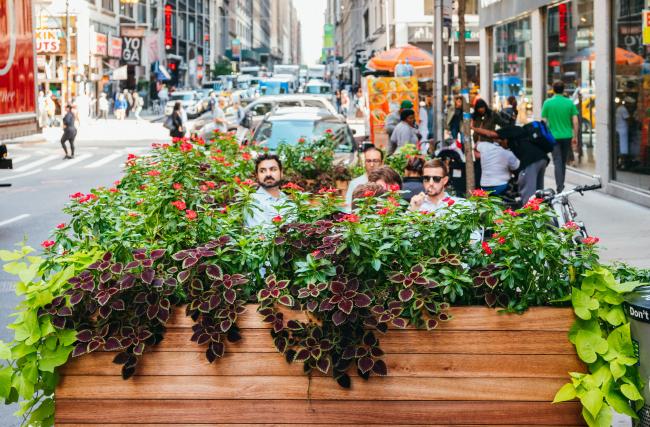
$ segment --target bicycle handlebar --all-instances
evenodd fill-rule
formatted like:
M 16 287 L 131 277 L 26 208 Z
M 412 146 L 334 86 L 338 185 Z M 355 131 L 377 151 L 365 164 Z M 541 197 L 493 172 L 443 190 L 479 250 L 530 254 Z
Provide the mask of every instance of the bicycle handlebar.
M 602 184 L 601 183 L 597 183 L 599 184 L 585 185 L 576 187 L 573 189 L 574 191 L 582 193 L 582 192 L 594 190 L 602 188 Z

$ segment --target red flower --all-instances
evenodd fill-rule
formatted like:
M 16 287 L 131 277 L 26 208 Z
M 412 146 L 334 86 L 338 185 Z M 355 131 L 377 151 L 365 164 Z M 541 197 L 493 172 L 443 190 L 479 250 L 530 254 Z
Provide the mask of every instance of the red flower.
M 182 142 L 184 143 L 181 143 L 179 148 L 181 152 L 188 152 L 192 150 L 193 148 L 192 144 L 186 142 Z
M 84 195 L 84 194 L 80 192 L 76 192 L 78 193 L 71 194 L 69 197 L 73 199 L 77 199 L 83 197 Z
M 223 214 L 227 214 L 228 210 L 228 207 L 227 206 L 223 207 L 223 208 L 218 211 Z
M 252 160 L 251 159 L 252 157 L 250 153 L 246 152 L 245 152 L 243 153 L 242 154 L 242 158 L 246 161 Z
M 239 184 L 241 183 L 241 179 L 238 177 L 234 177 L 234 179 L 233 179 L 235 183 Z
M 41 245 L 44 249 L 47 249 L 51 247 L 55 244 L 55 242 L 51 240 L 46 240 L 42 242 Z
M 326 129 L 325 132 L 326 134 L 330 134 L 332 133 L 332 129 Z
M 189 210 L 189 209 L 185 211 L 186 213 L 186 218 L 190 220 L 193 220 L 197 218 L 197 213 L 193 210 Z
M 119 191 L 118 189 L 113 187 L 114 188 L 110 188 L 109 191 L 109 192 L 114 193 L 118 193 Z
M 138 213 L 134 212 L 129 212 L 129 217 L 138 217 L 139 215 Z
M 65 228 L 66 224 L 65 223 L 61 223 L 56 226 L 57 229 L 61 229 Z
M 393 206 L 398 207 L 400 206 L 400 204 L 394 197 L 390 196 L 388 198 L 387 196 L 387 201 L 393 205 Z
M 495 240 L 500 244 L 504 244 L 506 242 L 505 238 L 497 234 L 495 234 L 491 237 Z
M 199 189 L 204 192 L 207 192 L 209 189 L 207 185 L 203 184 L 199 186 Z
M 507 209 L 503 212 L 513 217 L 519 216 L 519 213 L 514 211 L 510 208 Z
M 287 189 L 291 190 L 304 191 L 304 189 L 298 185 L 292 182 L 290 182 L 282 186 L 282 189 Z
M 169 148 L 170 146 L 170 144 L 164 143 L 162 145 L 163 150 L 164 149 Z
M 305 142 L 305 138 L 302 137 L 298 139 L 298 143 L 302 144 L 303 143 Z
M 263 147 L 263 151 L 268 152 L 269 150 L 269 148 L 267 147 Z
M 279 215 L 278 215 L 274 217 L 273 216 L 272 221 L 274 223 L 278 223 L 282 222 L 283 218 Z
M 389 186 L 389 190 L 392 192 L 396 192 L 400 191 L 400 186 L 397 184 L 392 184 Z
M 318 194 L 324 194 L 335 193 L 339 191 L 335 188 L 331 187 L 322 187 L 318 190 Z
M 366 190 L 363 194 L 363 196 L 364 198 L 369 197 L 374 197 L 375 195 L 375 191 L 371 190 Z
M 158 143 L 153 143 L 151 144 L 152 148 L 157 149 L 158 149 L 162 146 Z
M 564 228 L 572 230 L 578 230 L 579 228 L 578 224 L 572 221 L 570 221 L 564 224 Z
M 99 197 L 94 194 L 88 194 L 78 199 L 79 204 L 80 203 L 84 203 L 93 200 L 95 200 Z
M 140 200 L 136 201 L 136 205 L 138 205 L 138 206 L 142 204 L 144 201 L 144 199 L 138 199 Z
M 115 182 L 114 180 L 114 185 L 117 186 L 118 186 L 122 183 L 121 182 L 120 180 L 116 180 Z
M 587 245 L 594 245 L 596 244 L 601 240 L 597 237 L 593 236 L 589 236 L 589 237 L 584 238 L 582 242 Z
M 308 162 L 312 162 L 314 160 L 312 156 L 306 156 L 305 158 L 304 156 L 304 161 Z
M 493 252 L 488 243 L 484 241 L 483 243 L 482 241 L 482 248 L 484 252 L 488 255 L 491 255 Z
M 384 208 L 383 208 L 378 211 L 377 212 L 378 215 L 385 215 L 389 213 L 390 211 L 390 209 L 386 207 Z
M 183 188 L 182 184 L 178 183 L 173 183 L 172 188 L 173 186 L 173 189 L 177 190 L 181 190 Z
M 339 222 L 343 222 L 358 223 L 360 218 L 359 217 L 358 215 L 354 214 L 344 214 L 339 220 Z
M 148 175 L 153 177 L 161 175 L 159 174 L 161 173 L 157 170 L 150 170 L 152 171 L 148 171 L 147 174 Z
M 147 186 L 148 185 L 143 184 L 139 186 L 140 190 L 146 190 Z
M 311 255 L 314 257 L 318 256 L 321 252 L 320 250 L 313 250 L 315 251 L 311 252 Z
M 127 156 L 127 161 L 136 159 L 138 156 L 134 154 L 129 153 Z
M 442 200 L 445 204 L 446 202 L 449 207 L 456 203 L 455 202 L 451 197 L 447 197 Z
M 472 191 L 471 195 L 475 197 L 487 197 L 488 195 L 488 193 L 482 189 L 476 189 Z
M 186 205 L 184 201 L 182 200 L 178 200 L 170 203 L 179 210 L 184 210 L 186 209 Z
M 205 181 L 204 184 L 208 186 L 210 189 L 214 189 L 216 186 L 216 184 L 212 181 Z
M 247 186 L 251 186 L 255 184 L 255 182 L 250 179 L 247 179 L 241 183 L 242 185 Z

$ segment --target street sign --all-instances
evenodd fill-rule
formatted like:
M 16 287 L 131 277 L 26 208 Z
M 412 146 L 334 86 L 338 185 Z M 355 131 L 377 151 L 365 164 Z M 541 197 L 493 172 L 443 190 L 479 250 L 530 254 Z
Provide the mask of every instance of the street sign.
M 643 13 L 643 44 L 646 45 L 650 45 L 650 10 L 644 10 Z
M 138 37 L 122 37 L 122 58 L 123 62 L 129 65 L 140 65 L 141 61 L 141 56 L 142 38 Z
M 231 50 L 233 59 L 235 59 L 239 60 L 241 55 L 241 41 L 236 38 L 232 40 L 231 45 Z

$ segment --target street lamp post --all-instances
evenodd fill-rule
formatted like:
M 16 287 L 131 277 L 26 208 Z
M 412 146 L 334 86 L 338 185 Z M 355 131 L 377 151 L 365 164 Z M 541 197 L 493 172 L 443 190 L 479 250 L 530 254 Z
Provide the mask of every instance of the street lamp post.
M 443 0 L 435 0 L 434 6 L 433 23 L 434 34 L 433 41 L 434 67 L 434 86 L 433 90 L 434 94 L 435 116 L 434 119 L 436 135 L 435 134 L 436 141 L 442 141 L 444 136 L 443 101 L 443 42 L 442 38 L 443 24 L 443 14 L 442 12 Z
M 66 86 L 66 105 L 71 102 L 71 96 L 70 73 L 70 68 L 71 64 L 70 55 L 71 46 L 70 41 L 70 27 L 69 4 L 69 0 L 66 0 L 65 6 L 66 26 L 66 72 L 65 76 Z

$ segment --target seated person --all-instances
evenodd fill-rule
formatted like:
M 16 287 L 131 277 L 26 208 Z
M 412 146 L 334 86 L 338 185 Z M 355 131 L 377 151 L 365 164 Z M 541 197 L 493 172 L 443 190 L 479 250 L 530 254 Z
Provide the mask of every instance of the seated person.
M 418 145 L 419 140 L 419 136 L 415 118 L 415 112 L 411 109 L 401 110 L 400 117 L 400 122 L 395 128 L 390 137 L 389 151 L 388 156 L 392 155 L 396 150 L 408 144 Z
M 426 162 L 423 167 L 423 181 L 424 191 L 412 197 L 410 203 L 409 210 L 418 212 L 422 211 L 431 212 L 446 208 L 456 202 L 462 200 L 451 196 L 445 191 L 449 178 L 447 168 L 444 162 L 439 159 L 434 159 Z
M 386 190 L 383 186 L 376 183 L 367 183 L 357 187 L 354 192 L 352 196 L 352 208 L 353 210 L 358 207 L 356 203 L 359 199 L 362 199 L 368 197 L 379 197 L 384 194 L 385 194 Z
M 424 187 L 422 181 L 423 166 L 425 162 L 424 158 L 418 156 L 414 156 L 409 159 L 406 166 L 403 179 L 403 191 L 402 197 L 409 203 L 411 199 L 415 194 L 418 194 L 424 191 Z
M 346 195 L 346 210 L 349 211 L 352 204 L 353 194 L 356 188 L 361 185 L 368 183 L 368 174 L 377 168 L 383 165 L 384 153 L 378 148 L 370 144 L 363 147 L 364 165 L 366 173 L 352 180 L 348 187 Z
M 379 184 L 387 191 L 391 191 L 391 187 L 397 185 L 401 191 L 402 185 L 402 180 L 400 175 L 391 168 L 387 166 L 381 166 L 368 174 L 368 182 L 373 183 Z
M 255 167 L 256 179 L 259 186 L 258 190 L 252 195 L 253 200 L 252 211 L 245 214 L 244 220 L 246 227 L 250 228 L 258 226 L 270 226 L 274 217 L 287 215 L 291 211 L 288 206 L 288 200 L 286 195 L 280 191 L 280 184 L 282 180 L 282 165 L 279 157 L 275 154 L 266 153 L 259 156 L 255 161 Z
M 500 143 L 482 140 L 479 140 L 475 150 L 475 156 L 480 159 L 481 165 L 481 173 L 480 184 L 481 188 L 487 191 L 491 191 L 495 195 L 501 195 L 506 192 L 512 173 L 519 168 L 520 162 L 512 151 L 506 149 Z M 488 132 L 492 132 L 484 129 L 475 129 L 475 133 L 478 131 L 479 135 L 487 136 L 480 131 Z

